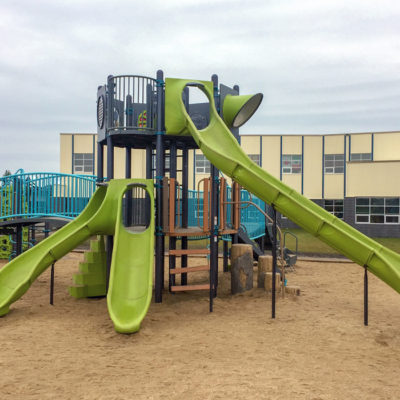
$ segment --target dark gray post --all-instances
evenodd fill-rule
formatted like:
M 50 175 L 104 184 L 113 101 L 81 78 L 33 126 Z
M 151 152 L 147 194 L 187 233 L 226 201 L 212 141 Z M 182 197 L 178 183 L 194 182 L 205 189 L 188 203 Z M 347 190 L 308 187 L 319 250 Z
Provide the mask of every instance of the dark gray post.
M 132 191 L 130 190 L 126 193 L 125 200 L 125 220 L 126 226 L 130 226 L 132 223 Z M 131 148 L 126 146 L 125 151 L 126 155 L 125 156 L 125 178 L 130 180 L 131 176 L 132 159 L 131 156 Z
M 16 227 L 16 256 L 18 256 L 23 253 L 22 252 L 23 230 L 23 228 L 21 224 L 17 224 Z
M 164 284 L 163 280 L 164 270 L 164 235 L 162 229 L 162 182 L 164 171 L 164 159 L 163 138 L 164 132 L 163 127 L 164 115 L 163 117 L 164 110 L 163 105 L 164 89 L 163 72 L 159 69 L 157 72 L 157 121 L 156 144 L 156 203 L 157 207 L 156 212 L 156 254 L 155 277 L 155 302 L 158 303 L 162 302 L 162 291 Z
M 102 182 L 104 178 L 104 146 L 99 141 L 97 144 L 97 180 L 98 182 Z
M 110 180 L 114 178 L 114 149 L 112 137 L 113 136 L 109 135 L 107 137 L 107 180 Z
M 182 227 L 187 229 L 188 225 L 188 150 L 185 146 L 182 151 Z M 181 249 L 188 249 L 188 236 L 182 236 L 181 243 Z M 187 255 L 182 255 L 181 260 L 181 268 L 187 268 L 188 263 L 187 260 Z M 187 274 L 181 274 L 181 285 L 187 285 Z
M 223 240 L 223 272 L 228 272 L 228 259 L 229 253 L 228 242 L 227 240 Z
M 273 260 L 272 281 L 272 316 L 271 316 L 274 320 L 275 316 L 275 310 L 276 306 L 275 303 L 276 287 L 275 289 L 276 283 L 276 279 L 277 257 L 277 238 L 276 240 L 277 232 L 277 214 L 275 208 L 276 207 L 272 204 L 273 215 L 272 236 L 273 236 L 272 241 L 272 256 Z
M 213 165 L 211 165 L 211 211 L 210 215 L 211 217 L 210 248 L 210 297 L 216 297 L 217 293 L 218 279 L 218 180 L 219 170 Z M 218 107 L 218 78 L 215 74 L 211 76 L 214 88 L 214 98 L 216 102 L 216 106 Z M 210 300 L 210 312 L 212 312 L 212 303 Z
M 108 181 L 114 178 L 114 149 L 113 145 L 112 136 L 108 134 L 107 139 L 107 179 Z M 111 268 L 112 255 L 113 249 L 113 235 L 108 235 L 106 239 L 107 260 L 106 281 L 106 292 L 108 292 L 110 272 Z
M 53 263 L 51 267 L 50 282 L 50 300 L 49 298 L 50 305 L 53 305 L 54 303 L 54 269 L 55 263 Z
M 152 148 L 151 144 L 146 146 L 146 179 L 151 179 L 153 178 L 152 169 Z
M 365 265 L 364 268 L 364 325 L 367 326 L 368 326 L 368 276 L 367 265 Z
M 170 178 L 177 178 L 177 148 L 175 140 L 170 146 L 170 155 L 169 153 L 170 165 L 169 170 Z M 176 250 L 176 245 L 177 239 L 173 236 L 169 236 L 169 250 Z M 169 256 L 169 270 L 175 269 L 176 265 L 176 256 Z M 169 274 L 169 291 L 171 291 L 171 286 L 175 286 L 175 274 Z M 175 206 L 176 204 L 175 210 L 177 215 L 179 208 L 179 202 L 176 201 Z M 175 193 L 178 193 L 179 188 L 176 184 Z M 177 201 L 177 197 L 175 194 L 175 198 Z
M 125 178 L 130 179 L 131 177 L 131 168 L 132 164 L 131 153 L 131 149 L 130 147 L 126 147 L 126 151 L 125 170 Z

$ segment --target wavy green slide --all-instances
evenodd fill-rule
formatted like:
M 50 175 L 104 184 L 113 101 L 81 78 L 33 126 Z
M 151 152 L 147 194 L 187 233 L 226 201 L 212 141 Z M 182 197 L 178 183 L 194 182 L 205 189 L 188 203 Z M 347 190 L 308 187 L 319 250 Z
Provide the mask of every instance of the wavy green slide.
M 201 150 L 211 163 L 260 198 L 270 204 L 274 205 L 277 210 L 310 233 L 316 236 L 347 257 L 362 266 L 366 266 L 370 271 L 400 293 L 400 255 L 376 242 L 334 216 L 283 183 L 258 166 L 248 158 L 219 115 L 215 107 L 212 82 L 206 81 L 196 81 L 168 78 L 166 82 L 166 123 L 167 134 L 183 135 L 191 134 Z M 196 86 L 206 94 L 210 104 L 210 123 L 204 130 L 197 130 L 186 110 L 182 100 L 182 92 L 186 86 Z
M 148 309 L 152 295 L 152 272 L 154 245 L 154 206 L 153 181 L 142 179 L 123 179 L 111 181 L 98 188 L 85 209 L 77 218 L 34 247 L 25 252 L 4 266 L 0 271 L 0 317 L 8 313 L 10 305 L 22 296 L 29 288 L 33 282 L 46 268 L 93 235 L 114 235 L 114 243 L 107 303 L 110 316 L 114 324 L 116 331 L 124 333 L 136 332 Z M 123 224 L 123 197 L 128 190 L 138 187 L 143 189 L 147 192 L 150 202 L 149 225 L 140 231 L 129 231 Z

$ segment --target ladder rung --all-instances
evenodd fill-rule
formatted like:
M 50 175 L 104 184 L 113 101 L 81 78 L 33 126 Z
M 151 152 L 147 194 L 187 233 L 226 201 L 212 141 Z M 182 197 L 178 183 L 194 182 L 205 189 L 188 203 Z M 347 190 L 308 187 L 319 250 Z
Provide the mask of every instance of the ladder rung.
M 169 255 L 185 255 L 198 254 L 202 254 L 206 255 L 210 254 L 210 250 L 208 249 L 173 249 L 169 250 Z
M 208 290 L 210 289 L 210 285 L 208 284 L 200 284 L 196 285 L 192 285 L 176 286 L 171 286 L 171 290 L 172 292 L 187 291 L 204 290 Z
M 172 274 L 177 274 L 194 272 L 203 271 L 209 271 L 210 269 L 209 265 L 201 265 L 203 266 L 199 266 L 184 268 L 179 268 L 171 269 L 170 272 Z

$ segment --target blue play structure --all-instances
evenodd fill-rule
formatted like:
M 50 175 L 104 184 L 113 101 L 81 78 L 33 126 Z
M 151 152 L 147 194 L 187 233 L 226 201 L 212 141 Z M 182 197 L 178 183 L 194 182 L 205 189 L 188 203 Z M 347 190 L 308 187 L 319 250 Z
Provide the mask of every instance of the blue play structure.
M 72 219 L 78 216 L 88 203 L 96 188 L 96 177 L 89 175 L 77 175 L 40 172 L 26 173 L 22 170 L 18 170 L 15 174 L 0 178 L 0 221 L 18 218 L 40 218 L 55 217 L 67 219 Z M 241 208 L 241 225 L 251 239 L 259 238 L 265 234 L 265 218 L 261 212 L 251 205 Z M 203 213 L 203 192 L 189 189 L 189 214 L 188 218 L 189 226 L 196 226 Z M 241 190 L 240 198 L 242 202 L 250 201 L 258 205 L 261 209 L 265 210 L 265 203 L 259 199 L 251 195 L 245 190 Z M 228 201 L 231 201 L 231 191 L 228 187 Z M 229 236 L 223 238 L 230 240 Z
M 0 178 L 0 221 L 12 218 L 25 218 L 56 217 L 72 219 L 78 216 L 87 204 L 96 189 L 96 176 L 76 175 L 41 172 L 26 173 L 22 170 L 18 170 L 15 174 Z

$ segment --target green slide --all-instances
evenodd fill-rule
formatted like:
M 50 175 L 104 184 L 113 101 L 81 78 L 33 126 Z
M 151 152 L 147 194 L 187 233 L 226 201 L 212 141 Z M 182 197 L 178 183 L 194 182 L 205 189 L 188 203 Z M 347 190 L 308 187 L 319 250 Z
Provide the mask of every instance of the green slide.
M 334 216 L 283 183 L 258 166 L 248 158 L 219 115 L 214 104 L 212 83 L 208 81 L 198 81 L 175 79 L 166 79 L 166 118 L 165 123 L 168 134 L 182 135 L 191 134 L 205 156 L 219 169 L 239 183 L 248 190 L 266 202 L 274 205 L 276 209 L 298 225 L 319 238 L 350 259 L 362 266 L 366 266 L 370 271 L 400 293 L 400 255 L 386 248 Z M 182 92 L 186 85 L 196 86 L 206 94 L 210 104 L 210 119 L 209 124 L 204 130 L 197 130 L 190 117 L 187 113 L 182 100 Z
M 0 317 L 8 313 L 10 305 L 22 296 L 29 288 L 33 282 L 46 268 L 93 235 L 115 235 L 108 295 L 107 300 L 110 315 L 115 327 L 118 332 L 134 332 L 138 330 L 150 304 L 152 293 L 152 274 L 154 230 L 154 210 L 153 181 L 142 179 L 124 179 L 111 181 L 98 188 L 85 209 L 77 218 L 34 247 L 25 252 L 4 266 L 0 271 Z M 123 196 L 129 189 L 142 188 L 148 193 L 151 208 L 149 216 L 150 222 L 148 227 L 143 227 L 142 231 L 129 231 L 130 228 L 125 228 L 122 222 Z

